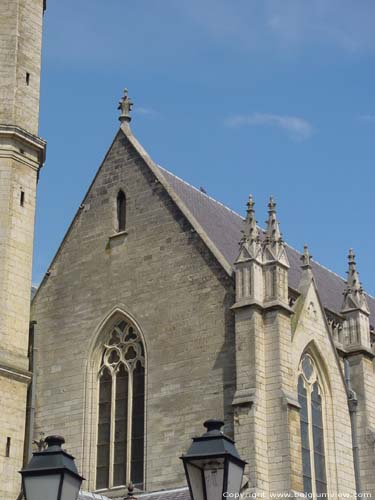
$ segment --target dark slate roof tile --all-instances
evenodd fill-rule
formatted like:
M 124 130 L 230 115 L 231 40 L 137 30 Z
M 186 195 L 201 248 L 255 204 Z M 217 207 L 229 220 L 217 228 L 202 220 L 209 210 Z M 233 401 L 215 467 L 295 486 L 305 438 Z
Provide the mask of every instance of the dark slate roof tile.
M 231 266 L 238 255 L 239 248 L 238 243 L 241 239 L 244 220 L 241 216 L 219 202 L 197 189 L 163 168 L 159 166 L 160 171 L 177 194 L 203 228 L 212 242 L 219 250 Z M 312 268 L 315 279 L 323 305 L 332 312 L 339 313 L 342 305 L 345 281 L 333 272 L 313 261 Z M 297 290 L 301 273 L 300 264 L 300 258 L 301 254 L 287 245 L 287 252 L 290 264 L 289 283 L 292 288 Z M 375 326 L 375 298 L 368 296 L 368 301 L 371 314 L 370 319 L 371 325 Z

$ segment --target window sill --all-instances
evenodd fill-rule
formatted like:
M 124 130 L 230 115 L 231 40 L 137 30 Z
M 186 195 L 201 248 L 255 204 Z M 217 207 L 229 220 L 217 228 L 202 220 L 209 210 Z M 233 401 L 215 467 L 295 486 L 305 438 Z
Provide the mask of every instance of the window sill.
M 128 232 L 126 231 L 120 231 L 122 232 L 117 232 L 109 236 L 109 240 L 115 239 L 118 238 L 124 237 L 128 235 Z

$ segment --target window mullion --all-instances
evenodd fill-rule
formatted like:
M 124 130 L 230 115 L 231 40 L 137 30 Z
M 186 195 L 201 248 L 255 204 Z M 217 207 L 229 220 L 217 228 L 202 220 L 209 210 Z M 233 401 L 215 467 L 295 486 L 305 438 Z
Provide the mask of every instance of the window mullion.
M 114 373 L 112 377 L 112 385 L 111 404 L 111 408 L 110 431 L 110 450 L 109 473 L 109 488 L 112 488 L 113 484 L 113 480 L 114 458 L 114 451 L 115 429 L 115 416 L 116 394 L 116 374 Z
M 133 370 L 129 369 L 128 386 L 128 411 L 127 434 L 127 462 L 126 479 L 128 483 L 131 479 L 131 466 L 132 452 L 131 448 L 132 444 L 132 426 L 133 404 Z
M 308 422 L 308 428 L 310 447 L 310 453 L 311 475 L 311 479 L 312 485 L 311 483 L 313 498 L 317 497 L 316 496 L 316 486 L 315 469 L 314 448 L 313 433 L 312 410 L 312 402 L 311 398 L 312 386 L 307 384 L 307 400 Z

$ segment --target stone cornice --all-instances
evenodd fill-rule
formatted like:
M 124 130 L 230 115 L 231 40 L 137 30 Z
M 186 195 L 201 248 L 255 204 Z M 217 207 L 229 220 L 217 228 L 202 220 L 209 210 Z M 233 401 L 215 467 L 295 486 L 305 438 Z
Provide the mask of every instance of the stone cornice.
M 256 401 L 256 392 L 255 388 L 250 388 L 248 389 L 240 389 L 236 391 L 232 404 L 232 406 L 252 406 Z
M 260 309 L 263 309 L 263 303 L 255 299 L 247 298 L 246 299 L 242 299 L 238 301 L 234 304 L 231 307 L 232 310 L 247 307 L 252 307 Z
M 294 314 L 294 310 L 291 308 L 285 303 L 277 299 L 275 300 L 265 301 L 263 307 L 265 311 L 277 310 L 277 309 L 281 310 L 287 314 L 287 315 L 291 315 Z
M 41 168 L 45 161 L 46 151 L 46 141 L 17 126 L 5 124 L 0 124 L 0 157 L 10 157 L 29 165 L 31 162 L 36 164 L 36 169 Z M 36 156 L 34 158 L 27 156 L 26 151 L 30 151 Z M 27 150 L 23 152 L 21 147 L 22 146 Z
M 359 347 L 347 347 L 346 349 L 345 357 L 351 357 L 360 355 L 366 357 L 371 360 L 375 359 L 375 354 L 369 349 L 365 347 L 361 346 L 357 346 Z

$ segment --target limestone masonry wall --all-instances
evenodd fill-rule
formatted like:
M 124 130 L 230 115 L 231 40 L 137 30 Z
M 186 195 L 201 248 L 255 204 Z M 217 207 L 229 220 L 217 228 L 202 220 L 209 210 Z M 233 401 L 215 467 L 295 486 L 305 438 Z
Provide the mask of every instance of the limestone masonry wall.
M 99 325 L 114 307 L 120 307 L 137 321 L 145 338 L 147 357 L 146 420 L 146 489 L 152 490 L 185 484 L 183 469 L 178 457 L 187 449 L 191 435 L 203 433 L 202 421 L 209 417 L 225 417 L 227 433 L 232 434 L 232 402 L 235 380 L 233 319 L 229 307 L 234 301 L 233 284 L 197 236 L 180 212 L 121 132 L 108 155 L 50 271 L 50 275 L 33 302 L 32 316 L 37 322 L 36 334 L 38 355 L 36 431 L 60 433 L 65 436 L 67 449 L 77 456 L 77 465 L 87 479 L 86 488 L 95 488 L 96 424 L 89 416 L 97 410 L 91 407 L 89 395 L 97 388 L 88 386 L 86 366 Z M 125 191 L 127 202 L 127 234 L 110 238 L 115 232 L 116 197 L 120 187 Z

